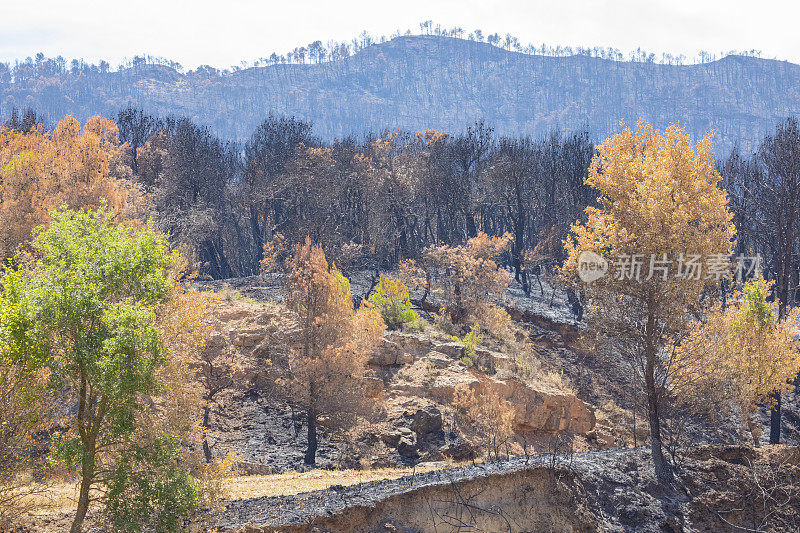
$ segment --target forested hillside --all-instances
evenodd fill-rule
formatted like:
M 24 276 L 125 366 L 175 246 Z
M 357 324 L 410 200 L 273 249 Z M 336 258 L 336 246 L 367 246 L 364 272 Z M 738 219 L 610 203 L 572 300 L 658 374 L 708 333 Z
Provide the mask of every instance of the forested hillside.
M 64 59 L 48 60 L 42 56 L 14 68 L 0 64 L 0 116 L 7 119 L 13 107 L 33 107 L 54 122 L 71 112 L 81 121 L 96 113 L 112 116 L 129 103 L 158 115 L 183 115 L 210 127 L 221 138 L 244 141 L 269 113 L 291 115 L 314 124 L 314 132 L 327 140 L 393 129 L 457 132 L 481 118 L 501 135 L 542 135 L 555 128 L 565 132 L 585 127 L 597 141 L 618 130 L 620 120 L 632 125 L 641 117 L 660 128 L 679 120 L 696 139 L 710 129 L 716 130 L 715 151 L 723 155 L 736 143 L 749 152 L 780 119 L 800 112 L 800 66 L 785 62 L 733 55 L 719 60 L 689 65 L 656 63 L 651 56 L 635 62 L 610 59 L 608 55 L 544 55 L 501 48 L 488 43 L 438 35 L 398 36 L 390 41 L 363 46 L 346 53 L 314 54 L 312 49 L 301 48 L 292 61 L 274 56 L 255 67 L 221 72 L 206 66 L 183 74 L 176 64 L 154 64 L 143 59 L 113 71 L 108 64 L 65 67 Z
M 752 450 L 765 443 L 795 445 L 800 434 L 795 378 L 800 371 L 798 287 L 800 125 L 794 116 L 782 120 L 753 152 L 735 152 L 717 161 L 708 135 L 696 141 L 679 126 L 659 131 L 643 121 L 595 145 L 587 132 L 529 137 L 499 136 L 482 121 L 457 134 L 389 132 L 362 141 L 317 139 L 310 124 L 285 116 L 268 116 L 243 145 L 222 140 L 188 118 L 158 117 L 128 106 L 112 120 L 95 115 L 82 124 L 72 115 L 46 128 L 33 110 L 17 111 L 0 128 L 0 251 L 6 263 L 0 278 L 0 531 L 83 531 L 103 522 L 118 531 L 175 531 L 233 526 L 248 528 L 268 515 L 272 524 L 288 524 L 299 506 L 311 509 L 303 519 L 331 515 L 338 507 L 273 491 L 282 472 L 319 467 L 356 469 L 383 468 L 385 478 L 402 476 L 404 465 L 454 474 L 451 463 L 511 461 L 488 471 L 530 480 L 564 480 L 569 471 L 583 488 L 612 472 L 638 510 L 618 518 L 660 532 L 666 522 L 727 524 L 753 531 L 797 531 L 797 448 L 775 446 L 764 456 Z M 570 485 L 541 484 L 523 494 L 564 510 L 563 523 L 599 524 L 618 517 L 584 502 L 585 512 L 558 502 L 575 500 Z M 432 489 L 440 515 L 401 517 L 425 532 L 474 500 L 452 500 Z M 527 503 L 505 490 L 485 495 L 503 512 L 540 516 Z M 693 487 L 680 506 L 666 507 L 645 488 L 667 495 L 675 483 Z M 383 525 L 390 519 L 378 501 L 388 493 L 374 484 L 367 507 Z M 702 481 L 709 460 L 725 470 L 721 493 Z M 613 275 L 586 278 L 584 268 L 594 255 L 613 267 Z M 582 457 L 583 471 L 560 468 L 577 451 L 598 451 Z M 649 439 L 650 449 L 603 454 L 610 447 L 638 447 Z M 755 504 L 745 514 L 728 493 Z M 698 443 L 753 445 L 704 449 Z

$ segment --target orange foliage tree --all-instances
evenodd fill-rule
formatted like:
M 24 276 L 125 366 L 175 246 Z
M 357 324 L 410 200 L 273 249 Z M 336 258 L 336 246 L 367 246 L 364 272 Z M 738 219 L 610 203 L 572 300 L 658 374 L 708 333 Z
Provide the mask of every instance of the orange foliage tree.
M 205 462 L 211 464 L 214 458 L 208 442 L 211 409 L 220 393 L 233 387 L 241 369 L 231 352 L 207 346 L 218 321 L 215 311 L 220 305 L 219 298 L 214 292 L 202 292 L 192 287 L 184 288 L 176 284 L 171 299 L 162 307 L 159 322 L 162 342 L 170 354 L 170 360 L 162 372 L 162 379 L 169 384 L 170 393 L 162 398 L 168 405 L 161 411 L 172 414 L 172 423 L 177 424 L 180 434 L 189 434 L 188 430 L 199 422 L 199 430 Z
M 496 313 L 495 302 L 501 299 L 511 279 L 510 273 L 499 267 L 498 262 L 500 256 L 507 251 L 513 237 L 509 232 L 500 237 L 490 237 L 480 232 L 476 237 L 469 239 L 465 244 L 453 246 L 446 245 L 429 247 L 424 250 L 421 262 L 430 273 L 431 291 L 442 299 L 445 310 L 454 322 L 460 324 L 471 324 L 476 320 L 482 323 L 485 318 Z
M 325 415 L 333 422 L 343 421 L 347 416 L 356 414 L 364 396 L 363 379 L 367 355 L 380 341 L 385 326 L 379 312 L 371 306 L 362 306 L 355 311 L 348 281 L 333 265 L 329 267 L 322 248 L 307 239 L 304 244 L 296 246 L 286 281 L 285 300 L 287 306 L 296 316 L 298 334 L 290 362 L 292 398 L 303 406 L 307 412 L 308 445 L 305 457 L 305 464 L 314 464 L 317 445 L 317 417 Z
M 462 423 L 474 430 L 478 438 L 487 447 L 489 459 L 500 460 L 500 452 L 502 448 L 513 434 L 513 425 L 514 413 L 513 406 L 494 391 L 490 389 L 475 391 L 465 383 L 460 383 L 455 387 L 452 403 Z
M 52 132 L 46 132 L 40 124 L 25 132 L 0 127 L 0 255 L 6 259 L 15 253 L 19 245 L 30 240 L 32 229 L 49 221 L 49 211 L 63 207 L 96 209 L 102 204 L 117 217 L 135 217 L 144 203 L 138 188 L 130 181 L 131 171 L 124 163 L 124 150 L 119 141 L 117 127 L 113 121 L 97 116 L 89 118 L 81 131 L 80 123 L 71 114 L 60 121 Z

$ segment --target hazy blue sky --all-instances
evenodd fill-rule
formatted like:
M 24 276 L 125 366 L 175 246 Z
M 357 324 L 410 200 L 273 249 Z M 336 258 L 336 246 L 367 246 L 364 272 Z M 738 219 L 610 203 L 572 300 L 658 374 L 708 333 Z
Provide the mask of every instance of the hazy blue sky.
M 459 26 L 469 31 L 479 27 L 486 33 L 511 33 L 525 43 L 616 47 L 626 51 L 640 47 L 652 51 L 695 56 L 699 50 L 762 49 L 764 56 L 800 62 L 800 3 L 793 0 L 525 0 L 393 0 L 291 0 L 269 1 L 241 0 L 142 0 L 121 2 L 90 0 L 0 0 L 0 60 L 11 61 L 44 52 L 47 56 L 81 57 L 93 62 L 104 58 L 115 66 L 122 58 L 144 53 L 176 59 L 189 69 L 201 64 L 225 67 L 269 55 L 272 51 L 282 53 L 315 40 L 349 40 L 366 28 L 374 37 L 408 29 L 418 33 L 420 22 L 429 19 L 448 27 Z

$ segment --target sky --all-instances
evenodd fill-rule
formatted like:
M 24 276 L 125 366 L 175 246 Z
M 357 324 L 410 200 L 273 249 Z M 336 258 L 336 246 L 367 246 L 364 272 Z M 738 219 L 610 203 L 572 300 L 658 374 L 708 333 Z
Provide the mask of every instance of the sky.
M 203 64 L 224 68 L 303 46 L 313 41 L 350 40 L 365 30 L 375 37 L 409 29 L 418 34 L 421 21 L 430 20 L 445 27 L 462 27 L 467 33 L 477 28 L 488 33 L 512 34 L 527 43 L 569 46 L 611 46 L 627 52 L 639 47 L 651 52 L 696 57 L 699 51 L 761 50 L 764 57 L 783 59 L 800 64 L 800 32 L 795 28 L 800 17 L 800 3 L 793 0 L 479 0 L 314 0 L 141 0 L 121 2 L 109 0 L 0 0 L 0 61 L 22 60 L 39 52 L 51 57 L 80 58 L 92 63 L 103 59 L 116 66 L 125 57 L 147 54 L 177 61 L 188 69 Z

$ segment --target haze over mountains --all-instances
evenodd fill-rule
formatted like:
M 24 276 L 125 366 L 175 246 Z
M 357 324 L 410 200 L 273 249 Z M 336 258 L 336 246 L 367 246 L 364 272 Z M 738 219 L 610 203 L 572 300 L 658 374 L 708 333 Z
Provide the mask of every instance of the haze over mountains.
M 556 57 L 516 53 L 484 43 L 440 36 L 402 36 L 367 48 L 345 59 L 317 64 L 278 64 L 249 68 L 225 74 L 195 71 L 184 74 L 168 66 L 143 64 L 118 71 L 35 73 L 23 79 L 0 81 L 0 116 L 7 117 L 13 107 L 31 107 L 54 120 L 70 112 L 82 120 L 97 112 L 110 117 L 129 103 L 154 113 L 184 115 L 206 125 L 223 138 L 244 141 L 269 113 L 292 115 L 313 122 L 315 133 L 326 139 L 396 129 L 415 131 L 428 128 L 451 133 L 483 118 L 498 134 L 542 136 L 556 127 L 564 132 L 586 127 L 597 141 L 618 130 L 620 121 L 633 125 L 641 117 L 660 127 L 679 120 L 695 138 L 713 128 L 717 133 L 714 144 L 717 155 L 724 155 L 735 143 L 748 152 L 784 117 L 800 113 L 800 66 L 793 63 L 733 55 L 704 64 L 682 65 L 615 61 L 582 55 Z

